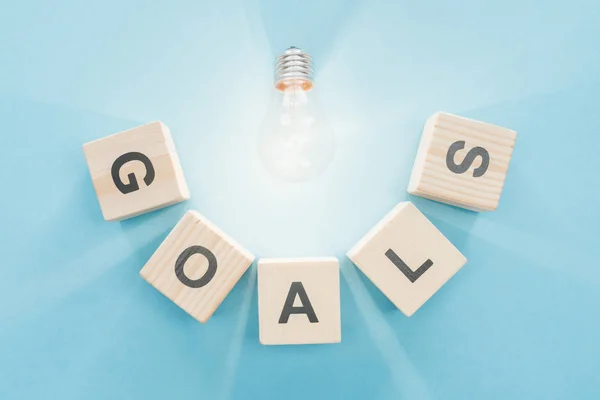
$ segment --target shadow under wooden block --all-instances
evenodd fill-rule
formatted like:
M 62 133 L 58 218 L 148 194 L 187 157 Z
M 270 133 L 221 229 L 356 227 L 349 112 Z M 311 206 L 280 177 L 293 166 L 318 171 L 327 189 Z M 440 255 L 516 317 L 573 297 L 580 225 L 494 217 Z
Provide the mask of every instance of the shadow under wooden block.
M 189 199 L 189 192 L 169 129 L 162 122 L 153 122 L 84 144 L 83 149 L 93 183 L 105 220 L 121 220 L 145 213 Z
M 354 263 L 405 315 L 410 316 L 415 312 L 457 272 L 466 263 L 466 259 L 422 213 L 410 202 L 401 202 L 360 240 L 347 254 Z
M 408 187 L 408 192 L 414 195 L 476 211 L 491 211 L 497 209 L 517 135 L 515 131 L 489 124 L 445 113 L 435 113 L 427 122 L 421 140 Z
M 202 323 L 208 320 L 254 260 L 254 256 L 239 245 L 235 241 L 213 224 L 195 211 L 188 211 L 166 238 L 140 272 L 142 277 L 184 310 Z
M 302 258 L 298 259 L 260 259 L 258 265 L 258 292 L 259 330 L 260 342 L 264 345 L 299 344 L 336 343 L 341 341 L 340 285 L 339 278 L 339 261 L 335 258 Z

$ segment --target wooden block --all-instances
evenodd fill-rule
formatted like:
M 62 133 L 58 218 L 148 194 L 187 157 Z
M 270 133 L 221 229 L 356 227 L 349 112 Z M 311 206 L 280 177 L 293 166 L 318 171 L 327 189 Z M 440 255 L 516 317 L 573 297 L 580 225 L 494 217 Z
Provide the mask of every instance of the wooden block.
M 335 258 L 305 258 L 303 259 L 261 259 L 258 264 L 258 297 L 260 341 L 263 345 L 298 344 L 337 343 L 341 341 L 340 294 L 339 275 L 339 261 Z
M 190 198 L 188 189 L 169 129 L 162 122 L 154 122 L 84 144 L 83 149 L 93 183 L 105 220 L 121 220 L 184 201 Z
M 427 122 L 421 140 L 408 188 L 408 193 L 475 211 L 491 211 L 497 208 L 517 136 L 516 132 L 505 128 L 445 113 L 435 113 Z
M 202 323 L 206 322 L 252 263 L 255 257 L 239 245 L 230 237 L 196 211 L 188 211 L 178 223 L 139 273 L 142 277 L 184 310 Z
M 417 310 L 438 290 L 466 263 L 466 259 L 418 209 L 410 202 L 401 202 L 348 252 L 348 256 L 357 266 L 405 315 L 410 316 Z

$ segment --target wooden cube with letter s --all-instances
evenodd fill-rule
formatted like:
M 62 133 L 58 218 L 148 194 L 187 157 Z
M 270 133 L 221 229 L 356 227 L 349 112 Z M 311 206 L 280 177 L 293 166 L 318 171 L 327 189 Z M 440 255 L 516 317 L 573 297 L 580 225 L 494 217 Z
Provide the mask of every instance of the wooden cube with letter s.
M 507 173 L 517 135 L 515 131 L 494 125 L 445 113 L 435 113 L 427 122 L 421 140 L 407 192 L 415 195 L 476 211 L 491 211 L 497 209 Z
M 339 261 L 335 258 L 321 258 L 277 259 L 261 259 L 258 264 L 258 297 L 260 342 L 265 345 L 333 343 L 341 342 L 340 288 L 339 277 Z
M 189 199 L 189 192 L 169 129 L 162 122 L 153 122 L 84 144 L 83 149 L 93 183 L 105 220 L 120 220 L 128 218 Z

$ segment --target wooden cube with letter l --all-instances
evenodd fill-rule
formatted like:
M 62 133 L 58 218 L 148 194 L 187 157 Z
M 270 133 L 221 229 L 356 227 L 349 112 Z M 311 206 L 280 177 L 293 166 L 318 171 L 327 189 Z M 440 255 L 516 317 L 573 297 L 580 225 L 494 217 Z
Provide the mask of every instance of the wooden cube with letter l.
M 426 123 L 409 183 L 408 192 L 415 195 L 476 211 L 491 211 L 497 209 L 504 184 L 517 135 L 515 131 L 494 125 L 445 113 L 435 113 Z
M 277 259 L 261 259 L 258 264 L 258 294 L 259 330 L 260 342 L 265 345 L 333 343 L 341 342 L 340 288 L 339 277 L 339 261 L 335 258 L 321 258 Z
M 195 211 L 188 211 L 169 234 L 139 273 L 143 278 L 180 307 L 199 321 L 203 323 L 208 320 L 254 260 L 254 256 L 219 228 Z
M 93 183 L 105 220 L 122 220 L 189 199 L 189 192 L 169 129 L 162 122 L 153 122 L 84 144 L 83 149 Z
M 401 202 L 379 222 L 348 252 L 348 256 L 361 271 L 389 298 L 391 302 L 407 316 L 411 316 L 453 276 L 467 263 L 465 258 L 435 226 L 410 202 Z

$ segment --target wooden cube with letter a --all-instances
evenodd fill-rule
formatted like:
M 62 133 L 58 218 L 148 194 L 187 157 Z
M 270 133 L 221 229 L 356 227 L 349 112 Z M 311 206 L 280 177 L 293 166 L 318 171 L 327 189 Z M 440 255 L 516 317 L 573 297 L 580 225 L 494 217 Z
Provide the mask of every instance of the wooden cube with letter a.
M 261 259 L 258 264 L 258 302 L 260 342 L 265 345 L 332 343 L 341 342 L 339 263 L 336 258 L 301 258 L 299 259 Z
M 417 310 L 436 292 L 466 263 L 466 259 L 422 213 L 410 202 L 401 202 L 374 227 L 348 252 L 348 256 L 354 263 L 405 315 L 410 316 Z
M 517 135 L 515 131 L 486 123 L 444 113 L 436 113 L 427 122 L 421 140 L 407 192 L 415 195 L 476 211 L 491 211 L 497 208 L 507 173 Z
M 84 144 L 83 149 L 103 215 L 106 220 L 120 220 L 128 218 L 189 199 L 189 193 L 169 129 L 162 122 L 154 122 Z
M 254 260 L 254 256 L 243 248 L 216 226 L 195 211 L 188 211 L 169 234 L 140 272 L 141 276 L 167 297 L 203 324 L 208 320 Z

